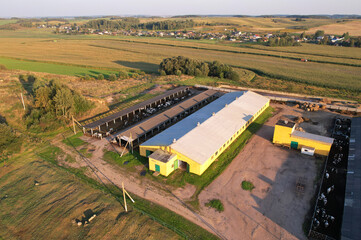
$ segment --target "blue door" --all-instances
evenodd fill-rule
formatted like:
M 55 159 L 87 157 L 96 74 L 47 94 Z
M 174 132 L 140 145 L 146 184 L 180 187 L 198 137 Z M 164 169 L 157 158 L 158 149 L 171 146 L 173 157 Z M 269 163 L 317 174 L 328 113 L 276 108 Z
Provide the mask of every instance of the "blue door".
M 155 165 L 155 170 L 156 172 L 160 172 L 160 166 L 156 164 Z
M 298 149 L 298 142 L 291 141 L 291 148 L 296 149 Z

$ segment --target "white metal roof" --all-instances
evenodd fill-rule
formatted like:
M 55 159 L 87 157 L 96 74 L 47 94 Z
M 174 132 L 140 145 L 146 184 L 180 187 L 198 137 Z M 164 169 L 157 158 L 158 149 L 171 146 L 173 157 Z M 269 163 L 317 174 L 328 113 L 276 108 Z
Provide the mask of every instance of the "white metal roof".
M 269 99 L 253 92 L 248 91 L 246 92 L 234 92 L 228 93 L 199 110 L 176 124 L 142 144 L 144 146 L 170 146 L 177 151 L 199 163 L 202 164 L 208 159 L 244 125 L 256 113 L 269 101 Z M 176 139 L 175 143 L 172 142 Z
M 247 121 L 263 107 L 270 99 L 250 91 L 246 91 L 243 95 L 239 96 L 241 92 L 225 93 L 226 98 L 233 98 L 233 101 L 227 105 L 223 104 L 223 108 L 213 116 L 210 112 L 208 119 L 194 128 L 179 139 L 175 143 L 171 144 L 172 148 L 177 151 L 197 162 L 200 164 L 204 163 L 217 151 L 240 129 L 245 125 Z M 218 102 L 223 102 L 222 97 L 216 100 Z
M 242 96 L 245 92 L 235 92 L 231 93 L 225 94 L 224 95 L 192 114 L 177 123 L 160 133 L 140 145 L 147 146 L 168 146 L 172 144 L 174 139 L 178 140 L 197 126 L 198 122 L 202 123 L 212 116 L 212 114 L 218 112 L 224 108 L 225 104 L 229 104 L 233 102 L 236 98 Z
M 311 139 L 317 141 L 329 144 L 332 144 L 334 140 L 333 138 L 322 136 L 310 133 L 294 130 L 291 135 L 294 136 L 303 138 L 307 139 Z

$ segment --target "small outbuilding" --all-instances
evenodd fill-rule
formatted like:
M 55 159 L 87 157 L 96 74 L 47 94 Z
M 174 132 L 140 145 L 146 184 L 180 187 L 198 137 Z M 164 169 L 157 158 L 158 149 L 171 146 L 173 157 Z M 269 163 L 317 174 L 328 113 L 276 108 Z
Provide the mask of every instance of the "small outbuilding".
M 286 146 L 295 149 L 310 149 L 315 154 L 321 155 L 328 156 L 329 153 L 334 140 L 333 138 L 327 137 L 305 132 L 295 130 L 296 125 L 294 122 L 279 120 L 275 126 L 273 139 L 273 143 L 276 144 Z M 307 152 L 310 153 L 310 151 Z

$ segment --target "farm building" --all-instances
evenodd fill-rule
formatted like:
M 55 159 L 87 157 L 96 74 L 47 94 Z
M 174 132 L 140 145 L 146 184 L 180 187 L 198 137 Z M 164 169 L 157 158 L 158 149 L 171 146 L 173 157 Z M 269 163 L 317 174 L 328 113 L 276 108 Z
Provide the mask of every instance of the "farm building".
M 175 105 L 169 109 L 153 116 L 119 133 L 115 134 L 120 145 L 124 145 L 125 146 L 128 142 L 132 147 L 137 146 L 142 142 L 147 139 L 153 135 L 158 133 L 180 119 L 195 111 L 217 98 L 219 92 L 212 90 L 207 90 L 187 99 Z
M 250 91 L 236 92 L 227 93 L 215 100 L 196 112 L 140 145 L 140 155 L 149 157 L 149 168 L 165 176 L 167 176 L 177 168 L 181 168 L 198 175 L 202 174 L 217 158 L 256 118 L 269 106 L 269 99 Z
M 110 115 L 83 126 L 83 132 L 93 135 L 95 133 L 105 133 L 112 129 L 117 130 L 115 129 L 126 127 L 127 123 L 133 121 L 141 116 L 143 111 L 144 112 L 148 109 L 164 103 L 169 100 L 176 98 L 180 98 L 189 95 L 189 87 L 183 86 L 168 91 L 160 95 L 153 98 L 137 104 L 131 107 L 114 113 Z
M 275 126 L 273 139 L 273 143 L 289 147 L 295 149 L 302 149 L 303 152 L 313 152 L 317 154 L 327 156 L 329 153 L 333 142 L 333 138 L 326 137 L 314 134 L 299 131 L 295 130 L 296 123 L 292 122 L 279 120 Z

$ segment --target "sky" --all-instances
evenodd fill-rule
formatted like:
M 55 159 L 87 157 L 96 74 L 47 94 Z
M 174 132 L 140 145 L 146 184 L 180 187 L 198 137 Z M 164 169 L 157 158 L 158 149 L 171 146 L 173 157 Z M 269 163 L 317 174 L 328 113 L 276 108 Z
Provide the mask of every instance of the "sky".
M 172 0 L 0 0 L 0 17 L 34 17 L 57 16 L 82 16 L 105 15 L 146 15 L 157 16 L 210 14 L 225 15 L 260 15 L 283 14 L 301 14 L 305 15 L 310 14 L 357 14 L 361 15 L 361 0 L 180 0 L 176 1 Z

